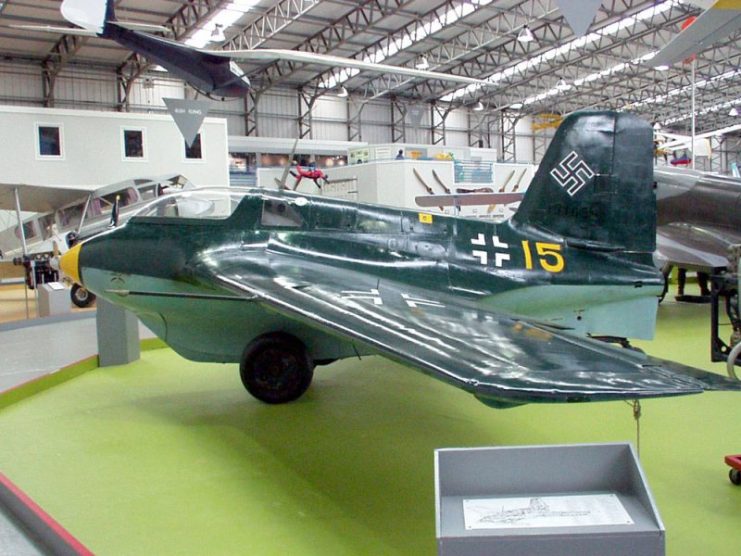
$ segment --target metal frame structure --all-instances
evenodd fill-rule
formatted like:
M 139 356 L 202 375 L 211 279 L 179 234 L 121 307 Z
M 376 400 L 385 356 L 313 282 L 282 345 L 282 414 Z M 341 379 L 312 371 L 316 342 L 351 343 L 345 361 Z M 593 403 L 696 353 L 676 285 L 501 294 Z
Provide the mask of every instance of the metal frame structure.
M 469 143 L 490 145 L 495 129 L 504 159 L 515 158 L 513 121 L 542 112 L 563 114 L 589 107 L 629 110 L 683 134 L 689 127 L 690 70 L 680 64 L 662 72 L 638 60 L 667 43 L 687 18 L 701 11 L 687 2 L 664 0 L 604 0 L 588 32 L 599 34 L 571 49 L 564 47 L 576 39 L 554 0 L 263 0 L 226 31 L 227 41 L 209 47 L 229 49 L 282 48 L 372 60 L 394 65 L 415 66 L 423 56 L 431 69 L 493 81 L 490 87 L 462 89 L 446 82 L 320 69 L 314 66 L 284 61 L 243 66 L 255 88 L 244 102 L 245 134 L 254 136 L 259 130 L 257 104 L 266 90 L 287 88 L 298 92 L 297 123 L 300 137 L 311 137 L 312 110 L 317 99 L 340 84 L 350 92 L 347 115 L 348 139 L 361 138 L 363 104 L 372 99 L 389 99 L 393 140 L 405 139 L 405 114 L 411 105 L 426 104 L 430 115 L 430 136 L 433 143 L 445 143 L 446 118 L 450 111 L 483 102 L 486 113 L 470 116 Z M 35 37 L 8 28 L 5 23 L 64 24 L 54 5 L 45 6 L 42 15 L 21 0 L 8 0 L 0 17 L 0 47 L 7 63 L 39 63 L 43 106 L 54 106 L 56 80 L 70 65 L 107 70 L 116 75 L 118 110 L 129 110 L 133 83 L 152 70 L 148 61 L 104 41 L 67 35 Z M 741 105 L 741 50 L 738 33 L 721 44 L 711 45 L 697 56 L 697 133 L 738 123 L 728 114 L 730 106 Z M 163 0 L 152 4 L 141 0 L 116 0 L 118 15 L 167 26 L 178 41 L 186 38 L 211 20 L 230 0 Z M 536 40 L 525 44 L 518 40 L 518 34 L 526 24 Z M 656 14 L 625 25 L 626 19 L 658 6 Z

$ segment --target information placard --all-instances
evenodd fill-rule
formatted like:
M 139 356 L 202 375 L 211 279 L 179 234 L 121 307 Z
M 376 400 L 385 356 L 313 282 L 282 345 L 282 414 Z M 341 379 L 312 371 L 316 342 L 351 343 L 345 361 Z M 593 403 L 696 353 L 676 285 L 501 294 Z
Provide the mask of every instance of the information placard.
M 630 525 L 634 523 L 623 505 L 614 493 L 603 494 L 544 496 L 505 498 L 463 499 L 463 505 L 465 525 L 467 530 L 480 529 L 497 529 L 547 527 L 598 526 L 613 525 Z

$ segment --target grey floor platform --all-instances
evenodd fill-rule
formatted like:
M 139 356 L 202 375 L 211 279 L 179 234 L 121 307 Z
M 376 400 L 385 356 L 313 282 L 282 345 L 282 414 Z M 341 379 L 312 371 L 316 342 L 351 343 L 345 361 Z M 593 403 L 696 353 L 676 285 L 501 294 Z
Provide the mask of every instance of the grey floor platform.
M 0 368 L 0 392 L 8 389 L 86 358 L 97 354 L 97 338 L 95 312 L 65 314 L 60 317 L 52 317 L 0 324 L 0 354 L 2 354 L 2 364 Z M 140 323 L 140 339 L 151 338 L 155 335 Z
M 0 503 L 0 554 L 4 555 L 23 556 L 35 556 L 44 554 L 43 550 L 36 545 L 29 537 L 21 525 L 17 523 L 7 509 Z

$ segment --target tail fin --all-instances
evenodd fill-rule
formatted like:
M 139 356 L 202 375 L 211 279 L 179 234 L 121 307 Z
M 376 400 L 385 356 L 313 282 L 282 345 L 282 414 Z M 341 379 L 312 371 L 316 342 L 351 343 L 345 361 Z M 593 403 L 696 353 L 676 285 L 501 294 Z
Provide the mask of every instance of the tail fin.
M 631 114 L 605 111 L 575 113 L 565 118 L 559 127 L 512 221 L 515 225 L 532 226 L 563 236 L 575 244 L 630 252 L 651 253 L 655 250 L 656 219 L 656 206 L 653 182 L 653 134 L 649 124 Z
M 106 29 L 106 22 L 115 21 L 114 0 L 63 0 L 60 10 L 64 18 L 68 21 L 84 29 L 94 32 L 104 37 Z

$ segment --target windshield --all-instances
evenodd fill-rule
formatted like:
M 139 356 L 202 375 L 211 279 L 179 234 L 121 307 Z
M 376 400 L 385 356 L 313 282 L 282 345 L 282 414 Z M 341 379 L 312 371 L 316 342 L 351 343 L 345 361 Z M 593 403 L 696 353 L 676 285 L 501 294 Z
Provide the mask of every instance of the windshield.
M 204 219 L 225 219 L 231 216 L 245 193 L 227 190 L 201 189 L 167 194 L 142 209 L 135 216 L 140 217 L 158 217 Z

